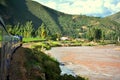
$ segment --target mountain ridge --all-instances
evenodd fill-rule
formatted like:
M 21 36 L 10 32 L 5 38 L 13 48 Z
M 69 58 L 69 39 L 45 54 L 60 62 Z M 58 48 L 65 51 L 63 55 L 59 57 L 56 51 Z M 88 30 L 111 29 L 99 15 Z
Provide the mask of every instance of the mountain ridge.
M 30 0 L 10 0 L 12 1 L 6 0 L 2 0 L 2 2 L 0 2 L 0 13 L 3 17 L 6 23 L 6 24 L 10 24 L 15 25 L 19 23 L 21 24 L 25 24 L 28 21 L 32 21 L 34 27 L 36 31 L 38 27 L 39 27 L 43 22 L 46 28 L 47 28 L 49 32 L 48 34 L 53 35 L 58 33 L 62 35 L 63 36 L 80 37 L 84 36 L 85 38 L 84 32 L 86 35 L 87 29 L 88 31 L 89 26 L 94 27 L 104 28 L 109 30 L 113 30 L 112 28 L 117 26 L 117 29 L 120 24 L 116 22 L 115 21 L 108 18 L 93 17 L 84 15 L 70 15 L 63 13 L 57 11 L 49 8 L 40 4 L 40 3 Z M 86 27 L 86 30 L 83 30 L 83 27 Z M 83 35 L 81 35 L 82 32 Z
M 106 17 L 107 18 L 108 18 L 119 23 L 120 23 L 120 12 L 118 12 L 114 14 Z

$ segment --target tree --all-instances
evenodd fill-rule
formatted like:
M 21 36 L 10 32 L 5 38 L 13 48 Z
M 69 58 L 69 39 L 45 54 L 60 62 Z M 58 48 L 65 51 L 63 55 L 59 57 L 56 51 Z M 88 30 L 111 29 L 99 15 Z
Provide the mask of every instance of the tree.
M 105 39 L 105 30 L 102 30 L 102 36 L 101 36 L 103 43 Z
M 43 38 L 41 39 L 45 39 L 47 35 L 47 32 L 45 28 L 45 26 L 42 22 L 41 27 L 40 25 L 37 31 L 37 36 Z
M 24 36 L 24 27 L 25 29 L 24 25 L 20 25 L 19 30 L 20 30 L 20 34 L 18 35 Z
M 86 34 L 86 38 L 91 41 L 95 38 L 93 38 L 93 32 L 94 34 L 93 30 L 94 32 L 94 28 L 91 27 L 93 26 L 88 26 L 88 30 Z
M 92 41 L 92 40 L 96 41 L 101 39 L 102 35 L 102 30 L 98 28 L 94 27 L 93 27 L 89 28 L 89 30 L 87 32 L 87 36 L 88 40 Z
M 13 31 L 13 26 L 11 25 L 6 25 L 7 29 L 9 33 L 13 34 L 12 29 Z
M 95 41 L 100 40 L 102 36 L 102 32 L 101 29 L 97 28 L 96 28 L 94 32 L 94 39 Z
M 60 33 L 56 33 L 57 37 L 57 39 L 55 40 L 59 41 L 61 37 L 61 34 Z
M 20 31 L 21 27 L 20 23 L 18 23 L 18 24 L 13 26 L 11 25 L 7 25 L 7 29 L 9 33 L 15 35 L 16 34 L 20 35 L 21 33 L 21 29 Z
M 33 27 L 32 21 L 27 21 L 24 28 L 23 33 L 24 33 L 24 37 L 28 37 L 26 38 L 31 37 L 32 37 L 32 31 L 34 30 Z
M 20 34 L 20 29 L 19 31 L 20 25 L 20 23 L 18 23 L 18 24 L 14 26 L 13 31 L 14 34 Z
M 61 34 L 60 33 L 56 33 L 52 35 L 51 38 L 51 39 L 57 41 L 55 40 L 59 41 L 61 36 Z

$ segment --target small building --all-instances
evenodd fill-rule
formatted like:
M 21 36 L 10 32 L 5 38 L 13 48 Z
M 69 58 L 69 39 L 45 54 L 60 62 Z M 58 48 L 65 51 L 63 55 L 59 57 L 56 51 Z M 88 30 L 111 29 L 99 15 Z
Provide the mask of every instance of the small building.
M 69 40 L 69 37 L 61 37 L 60 40 L 64 41 L 65 40 Z

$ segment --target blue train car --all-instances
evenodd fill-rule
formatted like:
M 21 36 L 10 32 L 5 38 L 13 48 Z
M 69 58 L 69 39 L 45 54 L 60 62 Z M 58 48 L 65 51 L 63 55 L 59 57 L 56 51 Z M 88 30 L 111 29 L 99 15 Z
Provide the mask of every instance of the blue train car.
M 8 80 L 9 76 L 9 69 L 12 56 L 15 50 L 20 46 L 21 46 L 22 42 L 21 44 L 21 40 L 19 36 L 14 36 L 8 33 L 5 27 L 5 25 L 1 17 L 0 18 L 0 80 Z

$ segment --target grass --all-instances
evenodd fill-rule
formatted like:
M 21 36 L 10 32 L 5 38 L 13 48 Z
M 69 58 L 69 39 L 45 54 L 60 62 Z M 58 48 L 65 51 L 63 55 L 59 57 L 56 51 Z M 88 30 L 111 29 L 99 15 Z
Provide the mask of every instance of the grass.
M 117 41 L 111 41 L 111 40 L 104 40 L 104 42 L 101 40 L 100 41 L 97 41 L 97 42 L 91 41 L 90 43 L 89 41 L 77 41 L 77 40 L 68 41 L 67 39 L 66 41 L 53 41 L 53 40 L 46 40 L 46 39 L 42 39 L 37 37 L 36 38 L 23 38 L 23 41 L 24 43 L 28 43 L 28 42 L 42 42 L 40 43 L 41 47 L 46 47 L 47 48 L 48 47 L 48 49 L 50 49 L 48 46 L 50 46 L 50 47 L 58 47 L 58 46 L 96 46 L 96 45 L 107 45 L 107 44 L 116 44 L 117 45 L 118 44 L 119 45 L 120 43 L 119 44 L 117 43 Z M 47 46 L 46 46 L 47 45 Z
M 56 47 L 61 46 L 61 42 L 59 41 L 54 41 L 50 40 L 46 42 L 52 47 Z
M 23 42 L 25 43 L 30 42 L 37 42 L 45 40 L 37 37 L 35 38 L 23 38 Z
M 33 50 L 29 49 L 26 49 L 26 54 L 27 58 L 26 62 L 25 66 L 26 64 L 28 78 L 31 78 L 31 80 L 37 80 L 37 77 L 39 78 L 40 76 L 36 76 L 35 72 L 36 74 L 36 70 L 33 70 L 35 66 L 36 67 L 41 67 L 37 69 L 38 73 L 39 74 L 43 73 L 47 75 L 47 77 L 44 77 L 47 78 L 48 77 L 52 79 L 51 80 L 52 80 L 53 76 L 52 78 L 51 77 L 49 77 L 55 74 L 59 74 L 57 73 L 53 73 L 54 71 L 51 72 L 52 68 L 54 65 L 58 65 L 58 63 L 57 63 L 50 58 L 46 55 L 39 51 L 38 51 L 34 48 Z M 29 73 L 30 75 L 31 76 L 28 75 Z M 60 69 L 59 72 L 60 74 Z M 50 74 L 51 73 L 53 74 Z

